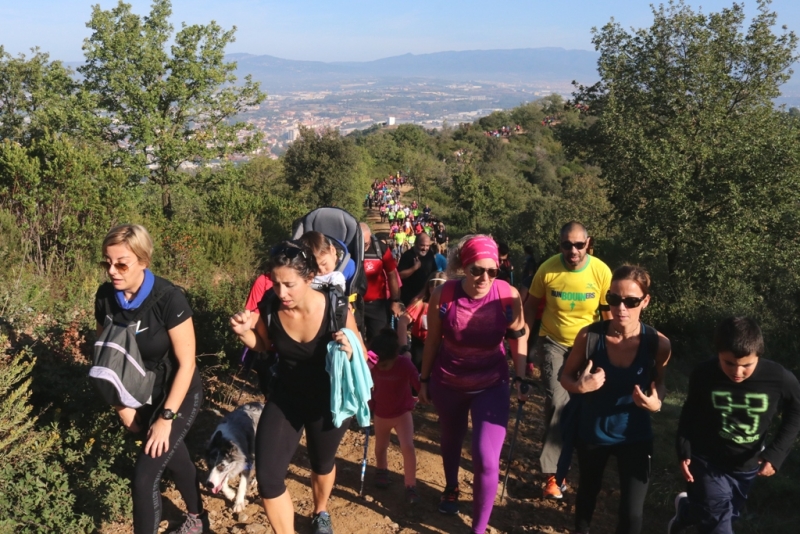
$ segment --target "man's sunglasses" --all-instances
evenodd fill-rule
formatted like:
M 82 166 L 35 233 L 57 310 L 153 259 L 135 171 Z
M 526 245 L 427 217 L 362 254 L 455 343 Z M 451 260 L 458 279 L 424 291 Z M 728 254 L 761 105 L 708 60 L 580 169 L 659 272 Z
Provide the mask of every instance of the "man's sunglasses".
M 617 307 L 624 303 L 626 308 L 635 308 L 639 307 L 641 303 L 646 297 L 623 297 L 619 295 L 614 293 L 608 292 L 606 296 L 606 300 L 610 306 Z
M 585 242 L 577 242 L 563 241 L 560 245 L 563 250 L 570 251 L 573 247 L 579 250 L 584 249 L 587 243 Z
M 479 277 L 486 273 L 488 274 L 489 278 L 496 278 L 500 269 L 494 268 L 484 268 L 473 265 L 469 270 L 470 274 L 476 277 Z
M 107 272 L 111 270 L 112 264 L 118 273 L 123 274 L 128 271 L 130 266 L 128 264 L 120 263 L 112 263 L 108 261 L 100 261 L 97 265 Z

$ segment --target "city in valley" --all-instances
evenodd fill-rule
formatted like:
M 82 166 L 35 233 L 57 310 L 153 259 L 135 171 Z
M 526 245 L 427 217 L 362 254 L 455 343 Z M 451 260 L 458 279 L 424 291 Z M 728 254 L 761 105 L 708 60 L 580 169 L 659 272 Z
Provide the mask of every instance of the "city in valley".
M 572 88 L 568 83 L 531 84 L 494 82 L 447 82 L 399 80 L 395 83 L 383 81 L 343 84 L 332 88 L 269 94 L 262 104 L 243 113 L 238 118 L 254 125 L 264 136 L 262 152 L 277 158 L 296 139 L 300 125 L 316 129 L 330 128 L 339 130 L 343 135 L 381 123 L 388 126 L 407 123 L 417 124 L 427 129 L 441 128 L 445 124 L 455 125 L 465 122 L 471 122 L 496 110 L 507 109 L 556 93 L 568 96 Z

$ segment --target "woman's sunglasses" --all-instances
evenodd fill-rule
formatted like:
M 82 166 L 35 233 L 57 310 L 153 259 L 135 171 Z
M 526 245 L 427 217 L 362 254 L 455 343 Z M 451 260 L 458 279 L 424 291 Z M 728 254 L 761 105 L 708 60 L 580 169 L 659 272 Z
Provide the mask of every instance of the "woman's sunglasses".
M 111 270 L 112 264 L 118 273 L 122 274 L 126 273 L 129 269 L 129 265 L 122 263 L 112 263 L 108 261 L 101 261 L 97 264 L 107 272 Z
M 469 269 L 470 274 L 476 277 L 479 277 L 486 273 L 488 274 L 489 278 L 496 278 L 500 269 L 494 268 L 484 268 L 473 265 Z
M 626 308 L 635 308 L 639 307 L 641 303 L 646 297 L 623 297 L 619 295 L 614 293 L 608 292 L 606 296 L 606 300 L 610 306 L 617 307 L 624 303 Z
M 287 259 L 291 260 L 301 254 L 304 259 L 307 257 L 303 249 L 296 245 L 292 243 L 285 243 L 275 246 L 271 251 L 271 256 L 284 255 Z

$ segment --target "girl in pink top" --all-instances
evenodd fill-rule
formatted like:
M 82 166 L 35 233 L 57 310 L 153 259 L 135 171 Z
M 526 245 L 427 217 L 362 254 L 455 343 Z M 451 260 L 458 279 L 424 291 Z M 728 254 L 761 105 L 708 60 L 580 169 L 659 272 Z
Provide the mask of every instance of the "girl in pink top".
M 413 441 L 414 432 L 412 414 L 415 402 L 410 389 L 420 390 L 419 376 L 416 368 L 407 357 L 398 357 L 400 348 L 396 333 L 389 327 L 379 332 L 370 342 L 370 350 L 378 355 L 379 361 L 371 370 L 374 386 L 371 403 L 373 412 L 376 441 L 376 462 L 377 466 L 376 487 L 385 488 L 390 485 L 387 454 L 391 430 L 394 429 L 399 439 L 403 460 L 406 495 L 409 504 L 416 504 L 419 499 L 416 487 L 416 459 Z

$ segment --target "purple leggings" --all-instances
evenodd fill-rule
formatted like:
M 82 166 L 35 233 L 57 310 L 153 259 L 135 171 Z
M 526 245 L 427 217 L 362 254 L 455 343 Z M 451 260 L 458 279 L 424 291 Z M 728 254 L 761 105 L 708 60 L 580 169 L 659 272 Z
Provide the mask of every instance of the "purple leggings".
M 445 387 L 434 378 L 430 385 L 432 401 L 438 414 L 441 433 L 441 451 L 447 486 L 452 487 L 458 486 L 458 474 L 462 447 L 468 428 L 468 412 L 472 419 L 472 456 L 474 480 L 473 485 L 473 533 L 483 534 L 488 524 L 496 496 L 496 492 L 499 482 L 499 462 L 509 417 L 509 393 L 508 384 L 504 383 L 473 394 L 465 393 Z

